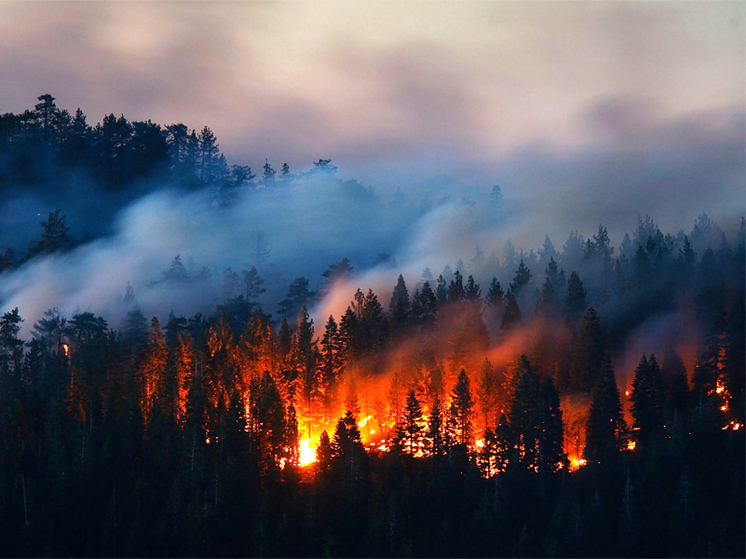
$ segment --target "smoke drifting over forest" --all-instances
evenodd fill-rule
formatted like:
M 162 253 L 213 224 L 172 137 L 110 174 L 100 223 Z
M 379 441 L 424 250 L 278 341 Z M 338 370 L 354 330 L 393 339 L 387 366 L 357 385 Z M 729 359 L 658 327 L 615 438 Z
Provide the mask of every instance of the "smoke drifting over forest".
M 279 2 L 0 4 L 0 366 L 0 556 L 744 556 L 746 208 L 746 21 L 743 2 L 629 3 L 414 2 Z

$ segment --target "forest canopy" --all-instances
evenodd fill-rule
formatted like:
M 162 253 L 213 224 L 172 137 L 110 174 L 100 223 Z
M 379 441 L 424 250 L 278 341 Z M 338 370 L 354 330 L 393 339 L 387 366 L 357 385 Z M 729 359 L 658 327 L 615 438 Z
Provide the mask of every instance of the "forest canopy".
M 151 270 L 150 281 L 122 285 L 111 316 L 88 307 L 70 312 L 53 305 L 37 317 L 0 299 L 0 554 L 15 556 L 323 556 L 744 556 L 744 347 L 745 225 L 728 236 L 703 212 L 690 232 L 662 232 L 651 216 L 639 217 L 636 228 L 615 247 L 603 223 L 587 239 L 574 230 L 559 251 L 547 236 L 541 248 L 527 252 L 507 241 L 502 251 L 485 254 L 479 246 L 446 264 L 431 261 L 415 275 L 389 252 L 338 254 L 313 275 L 303 269 L 281 266 L 260 232 L 238 258 L 220 267 L 177 252 Z M 338 177 L 330 159 L 321 159 L 303 176 L 265 162 L 260 178 L 247 166 L 228 165 L 211 130 L 131 121 L 111 114 L 93 128 L 79 109 L 73 116 L 44 94 L 33 111 L 0 116 L 0 186 L 3 196 L 50 189 L 83 174 L 121 205 L 141 195 L 155 177 L 210 196 L 210 212 L 221 220 L 232 205 L 258 203 L 252 192 L 279 192 L 297 182 L 332 181 L 335 195 L 363 204 L 383 204 L 371 188 Z M 63 208 L 39 217 L 41 229 L 26 247 L 7 248 L 0 268 L 2 289 L 32 281 L 48 265 L 75 267 L 80 251 L 98 244 L 71 234 L 72 222 Z M 506 202 L 500 187 L 492 187 L 482 200 L 458 202 L 473 211 L 500 215 Z M 197 313 L 179 313 L 176 303 L 195 301 Z M 151 301 L 175 303 L 166 311 Z

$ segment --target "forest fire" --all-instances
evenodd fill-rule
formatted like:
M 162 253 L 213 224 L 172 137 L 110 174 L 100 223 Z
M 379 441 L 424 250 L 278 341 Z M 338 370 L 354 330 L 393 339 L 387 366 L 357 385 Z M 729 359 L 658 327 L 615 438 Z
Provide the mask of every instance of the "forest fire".
M 306 438 L 300 441 L 299 448 L 299 465 L 303 467 L 308 466 L 312 464 L 316 461 L 316 448 L 312 447 L 310 439 Z
M 53 378 L 67 379 L 57 397 L 66 404 L 61 411 L 75 441 L 73 456 L 91 455 L 89 432 L 115 422 L 141 421 L 139 431 L 122 427 L 121 432 L 143 433 L 149 442 L 170 429 L 175 432 L 185 488 L 201 474 L 198 516 L 225 506 L 227 487 L 241 487 L 249 479 L 253 491 L 269 491 L 278 483 L 300 480 L 302 492 L 350 491 L 352 503 L 367 486 L 386 492 L 392 471 L 416 484 L 430 476 L 450 480 L 441 486 L 449 488 L 463 472 L 497 482 L 483 487 L 528 483 L 562 472 L 595 471 L 620 462 L 636 472 L 635 459 L 656 460 L 656 453 L 641 452 L 647 444 L 671 445 L 680 420 L 692 437 L 711 436 L 710 422 L 693 428 L 702 417 L 683 364 L 672 349 L 659 366 L 656 355 L 641 355 L 629 389 L 620 391 L 600 317 L 592 307 L 574 314 L 558 306 L 550 318 L 539 314 L 491 335 L 485 322 L 497 322 L 497 280 L 483 300 L 475 280 L 456 273 L 450 285 L 441 284 L 441 302 L 426 282 L 410 298 L 401 277 L 390 306 L 408 308 L 396 323 L 396 312 L 385 313 L 375 293 L 358 290 L 344 315 L 328 317 L 321 333 L 303 306 L 292 325 L 285 319 L 278 327 L 259 309 L 244 324 L 223 314 L 204 322 L 171 317 L 163 328 L 156 318 L 136 336 L 110 336 L 105 321 L 85 312 L 71 317 L 71 329 L 52 332 L 66 358 L 58 360 L 56 351 L 38 351 L 17 365 L 30 379 L 40 371 L 55 371 Z M 743 421 L 734 409 L 741 387 L 714 365 L 710 378 L 702 365 L 691 382 L 723 421 L 715 427 L 724 439 L 743 435 Z M 119 357 L 128 374 L 114 367 L 101 373 L 100 347 Z M 734 336 L 725 346 L 708 350 L 727 364 Z M 130 394 L 137 415 L 122 406 L 122 394 Z M 576 475 L 577 485 L 588 484 L 597 476 Z M 378 516 L 385 519 L 390 509 L 374 502 Z M 482 502 L 499 502 L 499 493 L 482 496 Z M 231 455 L 230 469 L 220 466 L 223 455 Z M 235 467 L 241 481 L 226 482 Z M 6 322 L 21 320 L 16 314 L 4 316 Z M 53 317 L 37 326 L 44 333 Z M 581 290 L 580 279 L 572 277 L 574 289 Z M 690 483 L 683 469 L 681 487 Z M 503 298 L 502 314 L 510 316 Z

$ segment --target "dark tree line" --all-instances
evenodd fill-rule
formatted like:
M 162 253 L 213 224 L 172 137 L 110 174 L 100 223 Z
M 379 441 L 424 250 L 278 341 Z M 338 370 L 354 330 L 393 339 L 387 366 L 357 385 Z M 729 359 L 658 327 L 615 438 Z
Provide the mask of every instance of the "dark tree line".
M 744 556 L 744 224 L 730 241 L 703 213 L 690 234 L 664 235 L 647 215 L 615 253 L 603 224 L 589 240 L 574 231 L 559 252 L 547 237 L 540 251 L 517 252 L 509 241 L 501 258 L 480 252 L 435 276 L 427 268 L 415 284 L 400 275 L 388 296 L 360 286 L 343 312 L 315 324 L 308 311 L 339 284 L 358 281 L 352 261 L 344 257 L 315 278 L 297 277 L 285 286 L 270 286 L 258 267 L 224 269 L 215 305 L 194 316 L 147 317 L 129 284 L 123 302 L 127 317 L 115 328 L 91 311 L 64 315 L 54 308 L 30 325 L 23 322 L 22 309 L 8 309 L 0 318 L 0 554 L 11 556 L 321 556 Z M 110 115 L 91 128 L 80 111 L 72 117 L 45 94 L 32 112 L 0 116 L 0 188 L 40 188 L 69 173 L 86 173 L 115 193 L 159 174 L 190 188 L 213 187 L 220 206 L 255 179 L 249 167 L 228 166 L 209 127 L 197 132 L 180 124 L 166 127 Z M 675 341 L 644 340 L 658 352 L 636 355 L 632 381 L 620 387 L 617 370 L 635 332 L 653 317 L 667 315 L 691 322 L 696 341 L 694 366 L 688 371 Z M 57 210 L 41 221 L 42 233 L 21 258 L 43 257 L 75 246 L 63 213 Z M 209 269 L 188 270 L 177 254 L 155 283 L 165 290 L 190 290 L 211 276 Z M 291 174 L 286 164 L 278 173 L 265 161 L 261 185 L 278 188 Z M 281 301 L 266 301 L 267 287 L 288 288 Z M 315 172 L 334 173 L 330 160 L 318 160 Z M 6 252 L 3 269 L 14 265 Z M 497 186 L 491 204 L 501 203 Z
M 225 285 L 233 285 L 214 314 L 149 320 L 135 304 L 117 331 L 104 318 L 85 311 L 66 317 L 53 309 L 32 325 L 28 339 L 20 338 L 23 319 L 17 308 L 0 316 L 0 552 L 4 555 L 227 555 L 626 556 L 742 556 L 744 549 L 744 390 L 743 292 L 730 275 L 742 273 L 741 235 L 732 248 L 705 251 L 701 261 L 685 247 L 638 283 L 624 279 L 622 291 L 610 291 L 604 312 L 588 306 L 594 276 L 571 273 L 568 281 L 552 256 L 541 293 L 525 293 L 534 273 L 520 262 L 506 294 L 495 276 L 485 296 L 473 275 L 456 272 L 418 283 L 412 294 L 400 275 L 385 306 L 373 291 L 358 289 L 345 312 L 317 327 L 305 307 L 315 300 L 306 278 L 295 279 L 280 307 L 280 323 L 262 310 L 263 279 L 255 269 L 224 273 Z M 670 291 L 666 305 L 693 307 L 703 335 L 692 372 L 671 345 L 661 356 L 641 355 L 626 397 L 614 373 L 615 332 L 624 332 L 611 311 L 618 296 L 636 302 L 649 286 Z M 503 367 L 484 357 L 496 338 L 507 342 L 520 328 L 531 332 L 525 353 Z M 581 453 L 572 457 L 565 397 L 588 396 Z M 329 267 L 319 291 L 328 292 L 338 280 L 355 281 L 352 264 L 345 259 Z M 66 235 L 63 215 L 51 214 L 35 247 Z M 178 256 L 162 276 L 166 287 L 191 281 Z M 623 274 L 623 258 L 610 258 L 601 268 Z M 662 280 L 683 267 L 690 271 L 675 285 Z M 565 332 L 554 344 L 545 343 L 551 329 Z M 306 464 L 309 438 L 314 441 L 313 464 Z M 134 304 L 131 287 L 124 298 Z

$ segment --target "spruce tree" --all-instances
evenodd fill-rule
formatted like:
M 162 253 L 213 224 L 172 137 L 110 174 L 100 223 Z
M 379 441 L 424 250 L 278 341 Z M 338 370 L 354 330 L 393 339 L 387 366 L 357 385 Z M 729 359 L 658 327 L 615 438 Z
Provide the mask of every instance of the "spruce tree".
M 501 310 L 503 302 L 504 293 L 502 287 L 495 277 L 493 277 L 487 294 L 485 298 L 485 302 L 489 309 L 493 309 L 498 312 Z
M 430 411 L 430 415 L 428 421 L 426 437 L 428 447 L 431 455 L 436 457 L 442 455 L 445 450 L 445 441 L 443 435 L 443 420 L 442 407 L 439 398 L 436 396 Z
M 393 332 L 398 332 L 405 328 L 411 312 L 411 306 L 408 291 L 403 277 L 400 273 L 389 304 L 389 314 L 391 321 Z
M 540 403 L 538 413 L 538 423 L 539 439 L 538 444 L 539 458 L 538 463 L 540 471 L 543 469 L 549 472 L 555 472 L 562 468 L 566 460 L 564 449 L 563 420 L 560 405 L 559 395 L 550 377 L 546 377 L 542 384 L 540 396 Z
M 244 289 L 246 294 L 246 300 L 251 303 L 256 303 L 256 302 L 261 294 L 266 292 L 266 288 L 262 287 L 265 282 L 260 276 L 256 267 L 252 266 L 250 270 L 243 270 Z
M 521 260 L 518 269 L 517 269 L 513 280 L 510 286 L 510 291 L 514 293 L 518 293 L 522 292 L 523 288 L 528 285 L 532 278 L 531 272 L 522 259 Z
M 572 272 L 568 281 L 567 287 L 567 291 L 565 299 L 565 308 L 570 318 L 578 318 L 583 314 L 586 309 L 586 293 L 583 287 L 583 284 L 576 272 Z
M 626 427 L 623 417 L 621 402 L 610 358 L 606 357 L 601 375 L 593 389 L 590 409 L 586 426 L 586 442 L 584 450 L 584 456 L 588 463 L 611 463 L 619 453 Z
M 522 315 L 515 296 L 511 290 L 509 290 L 506 297 L 505 308 L 502 315 L 501 329 L 507 329 L 519 323 L 522 319 Z
M 653 354 L 649 359 L 644 355 L 635 371 L 635 375 L 630 396 L 631 405 L 631 412 L 634 419 L 633 429 L 636 431 L 635 436 L 638 441 L 647 441 L 657 427 L 662 411 L 664 401 L 663 386 L 660 370 Z
M 472 398 L 469 379 L 464 369 L 461 369 L 456 383 L 451 394 L 451 401 L 449 413 L 453 428 L 455 438 L 458 444 L 468 447 L 472 442 L 472 419 L 474 402 Z
M 415 456 L 419 451 L 422 441 L 422 437 L 424 429 L 422 423 L 422 409 L 414 389 L 410 388 L 408 392 L 405 407 L 401 418 L 397 426 L 396 439 L 397 444 L 402 451 L 411 456 Z
M 516 387 L 511 396 L 509 421 L 517 444 L 520 450 L 521 460 L 527 468 L 534 468 L 538 467 L 539 450 L 538 446 L 540 433 L 539 428 L 539 413 L 541 401 L 541 381 L 525 355 L 521 355 L 519 367 L 516 373 L 517 379 Z

